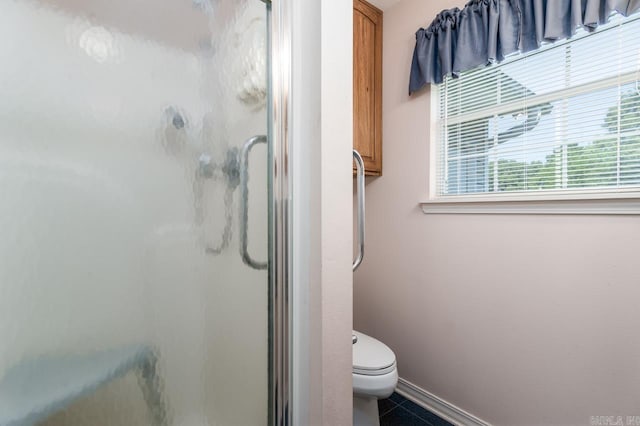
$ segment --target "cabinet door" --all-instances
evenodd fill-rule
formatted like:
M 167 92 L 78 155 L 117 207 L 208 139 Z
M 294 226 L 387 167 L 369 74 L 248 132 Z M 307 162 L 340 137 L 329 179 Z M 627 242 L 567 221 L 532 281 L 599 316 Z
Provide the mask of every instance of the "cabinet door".
M 378 176 L 382 174 L 382 11 L 362 0 L 354 0 L 354 35 L 353 39 L 354 49 L 354 148 L 359 151 L 364 159 L 366 174 Z

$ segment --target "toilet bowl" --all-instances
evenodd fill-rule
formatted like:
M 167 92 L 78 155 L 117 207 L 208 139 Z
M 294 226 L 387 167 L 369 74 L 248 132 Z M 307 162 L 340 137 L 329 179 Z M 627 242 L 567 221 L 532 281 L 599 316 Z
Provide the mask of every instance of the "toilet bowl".
M 367 335 L 354 331 L 353 356 L 353 424 L 357 426 L 379 426 L 378 399 L 387 398 L 393 393 L 398 380 L 398 376 L 395 355 L 391 349 L 383 343 Z

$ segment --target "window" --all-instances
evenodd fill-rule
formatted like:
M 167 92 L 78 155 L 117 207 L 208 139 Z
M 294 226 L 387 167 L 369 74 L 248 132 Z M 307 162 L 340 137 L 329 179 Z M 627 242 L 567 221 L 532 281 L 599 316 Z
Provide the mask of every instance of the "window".
M 546 46 L 535 52 L 510 58 L 501 64 L 465 72 L 457 79 L 448 78 L 438 87 L 437 129 L 439 142 L 435 156 L 435 199 L 448 199 L 481 197 L 499 200 L 507 194 L 525 196 L 612 193 L 616 196 L 630 192 L 640 193 L 640 35 L 640 19 L 616 18 L 609 24 L 591 35 L 583 31 L 570 40 Z

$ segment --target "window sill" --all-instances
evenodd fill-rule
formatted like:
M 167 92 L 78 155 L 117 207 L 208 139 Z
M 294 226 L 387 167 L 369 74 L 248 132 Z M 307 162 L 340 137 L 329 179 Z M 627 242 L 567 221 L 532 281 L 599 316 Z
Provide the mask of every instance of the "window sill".
M 535 196 L 521 197 L 515 196 L 481 197 L 443 197 L 419 203 L 425 214 L 521 214 L 534 215 L 538 214 L 547 215 L 640 215 L 640 193 L 633 193 L 616 193 L 570 196 L 565 195 L 561 198 L 552 196 Z

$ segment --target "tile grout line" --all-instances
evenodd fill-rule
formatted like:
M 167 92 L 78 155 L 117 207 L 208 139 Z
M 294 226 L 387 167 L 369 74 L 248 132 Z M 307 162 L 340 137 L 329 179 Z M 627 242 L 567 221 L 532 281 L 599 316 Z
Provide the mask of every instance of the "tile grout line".
M 406 413 L 411 417 L 419 421 L 426 426 L 432 426 L 439 425 L 439 422 L 433 423 L 433 419 L 427 419 L 416 413 L 405 405 L 409 405 L 414 404 L 423 410 L 427 413 L 434 416 L 440 420 L 438 416 L 432 413 L 416 404 L 412 401 L 396 393 L 393 394 L 397 396 L 394 399 L 388 398 L 389 403 L 391 403 L 392 407 L 384 412 L 379 414 L 379 418 L 381 419 L 390 415 L 394 412 L 397 412 L 398 407 L 402 408 L 402 412 Z M 443 420 L 445 423 L 443 424 L 449 424 Z M 409 404 L 405 403 L 409 402 Z
M 400 406 L 401 405 L 394 402 L 395 401 L 390 401 L 393 405 L 392 407 L 383 413 L 379 413 L 379 417 L 381 417 L 389 413 L 394 410 Z
M 405 412 L 409 414 L 412 417 L 417 419 L 422 423 L 423 423 L 427 426 L 435 426 L 431 422 L 417 415 L 406 408 L 402 407 L 402 404 L 407 401 L 406 399 L 399 404 L 392 401 L 391 401 L 394 405 L 394 407 L 388 410 L 383 414 L 380 414 L 379 417 L 380 418 L 384 417 L 390 414 L 394 411 L 400 408 Z
M 406 408 L 401 406 L 403 404 L 400 404 L 396 406 L 398 407 L 409 413 L 409 414 L 418 419 L 424 423 L 429 426 L 435 426 L 431 422 L 419 416 L 413 412 Z
M 402 398 L 402 402 L 398 403 L 396 403 L 398 407 L 402 406 L 403 409 L 423 421 L 424 421 L 431 426 L 435 424 L 430 420 L 425 419 L 411 410 L 403 405 L 408 402 L 415 405 L 435 416 L 439 419 L 447 423 L 446 420 L 440 418 L 440 417 L 433 413 L 423 407 L 420 406 L 414 402 L 406 398 L 401 395 L 398 395 Z

